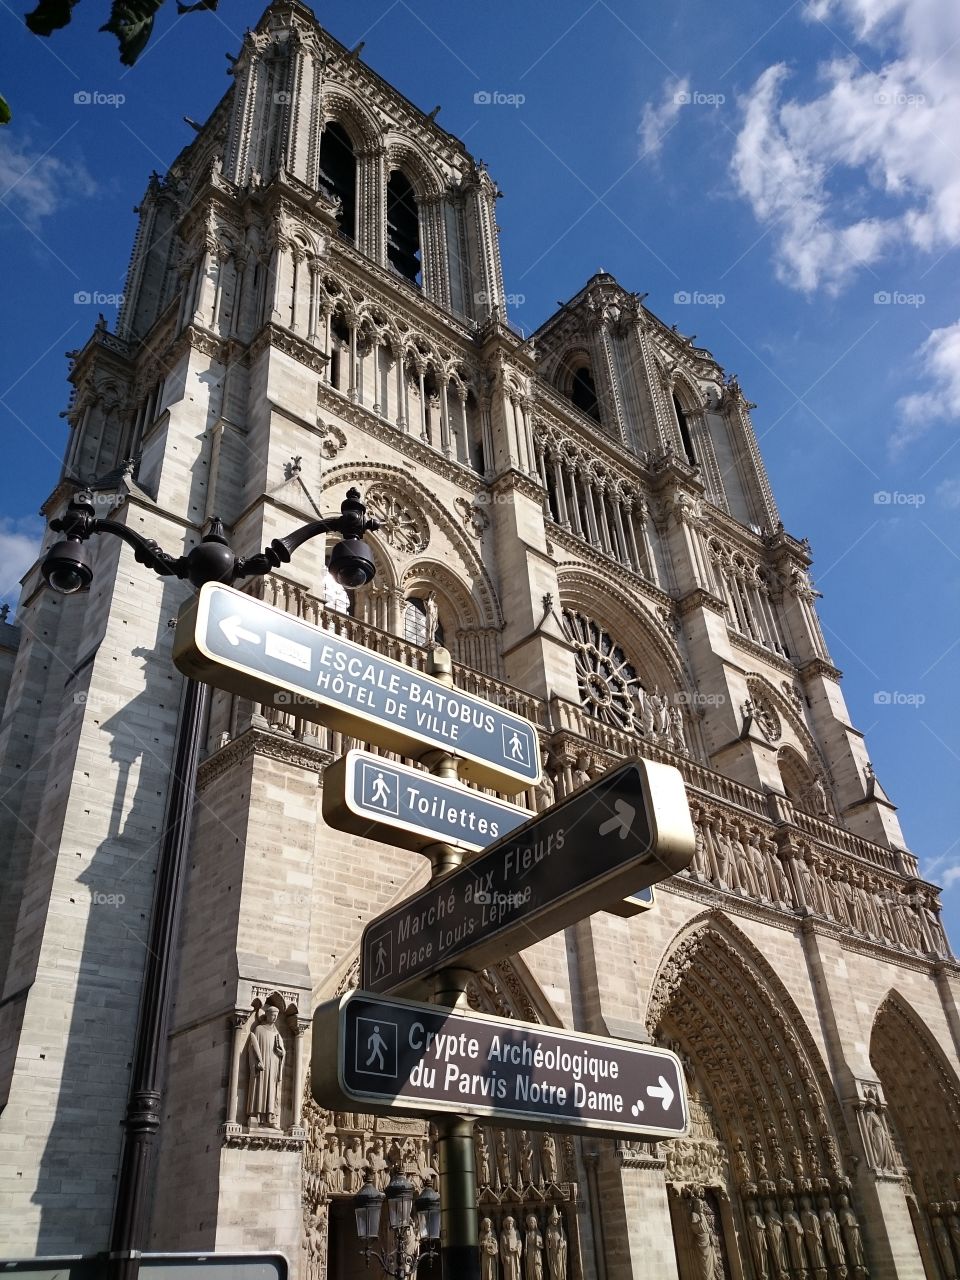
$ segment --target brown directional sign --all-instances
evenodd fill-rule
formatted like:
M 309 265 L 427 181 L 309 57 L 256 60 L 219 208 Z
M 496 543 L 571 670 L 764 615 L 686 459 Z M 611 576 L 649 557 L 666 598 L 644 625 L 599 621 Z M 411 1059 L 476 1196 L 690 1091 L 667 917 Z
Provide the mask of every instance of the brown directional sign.
M 209 582 L 181 609 L 176 628 L 173 658 L 178 669 L 193 678 L 272 706 L 284 708 L 360 739 L 417 758 L 429 750 L 441 748 L 458 758 L 461 776 L 512 795 L 540 781 L 540 756 L 537 732 L 532 723 L 483 699 L 441 684 L 438 680 L 224 585 Z
M 478 970 L 493 961 L 519 951 L 631 893 L 638 892 L 686 868 L 694 854 L 694 831 L 681 775 L 676 768 L 638 758 L 619 767 L 549 809 L 366 926 L 361 941 L 361 987 L 381 994 L 407 989 L 417 981 L 449 966 Z
M 687 1132 L 688 1120 L 682 1065 L 674 1053 L 653 1046 L 559 1030 L 550 1027 L 380 997 L 358 990 L 319 1007 L 314 1015 L 311 1080 L 314 1099 L 327 1110 L 424 1115 L 439 1113 L 493 1117 L 500 1126 L 546 1128 L 647 1138 L 679 1137 Z

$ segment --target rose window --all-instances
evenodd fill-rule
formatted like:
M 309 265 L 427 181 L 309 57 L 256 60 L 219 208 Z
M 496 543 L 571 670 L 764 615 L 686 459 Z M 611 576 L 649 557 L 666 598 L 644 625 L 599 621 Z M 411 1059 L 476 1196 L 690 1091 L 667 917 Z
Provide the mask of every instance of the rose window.
M 412 553 L 424 550 L 429 540 L 425 524 L 418 518 L 398 495 L 385 488 L 377 486 L 368 491 L 365 500 L 369 513 L 380 522 L 380 533 L 390 545 L 401 552 Z
M 640 687 L 639 679 L 621 647 L 595 622 L 579 613 L 565 609 L 563 613 L 564 632 L 576 649 L 575 661 L 582 704 L 587 712 L 606 723 L 620 729 L 631 729 L 634 719 L 634 698 Z

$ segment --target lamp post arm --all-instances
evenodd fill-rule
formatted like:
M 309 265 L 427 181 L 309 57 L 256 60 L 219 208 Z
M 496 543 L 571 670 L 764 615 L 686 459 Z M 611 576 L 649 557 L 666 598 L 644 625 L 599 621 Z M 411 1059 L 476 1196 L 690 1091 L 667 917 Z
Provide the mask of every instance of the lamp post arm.
M 238 578 L 268 573 L 283 564 L 289 563 L 294 552 L 303 544 L 314 537 L 332 532 L 339 532 L 346 538 L 359 538 L 366 530 L 377 530 L 379 522 L 372 519 L 357 519 L 351 514 L 315 520 L 304 525 L 282 538 L 273 540 L 262 552 L 250 557 L 238 557 L 234 576 Z
M 110 533 L 120 538 L 133 549 L 137 562 L 147 566 L 160 576 L 174 576 L 184 579 L 187 575 L 186 556 L 175 557 L 164 551 L 155 540 L 147 538 L 126 526 L 114 521 L 97 519 L 93 524 L 90 533 Z

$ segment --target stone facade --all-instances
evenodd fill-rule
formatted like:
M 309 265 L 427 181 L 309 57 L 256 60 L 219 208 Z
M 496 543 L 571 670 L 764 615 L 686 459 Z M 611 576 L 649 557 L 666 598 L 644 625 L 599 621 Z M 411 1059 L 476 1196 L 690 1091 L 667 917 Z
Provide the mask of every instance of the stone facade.
M 922 880 L 845 702 L 817 620 L 809 545 L 783 530 L 759 454 L 744 393 L 706 351 L 664 325 L 610 275 L 599 274 L 525 342 L 507 324 L 495 218 L 496 184 L 460 145 L 331 38 L 296 0 L 278 0 L 244 39 L 228 94 L 168 174 L 149 179 L 117 334 L 99 326 L 73 360 L 69 455 L 46 512 L 57 515 L 78 482 L 92 485 L 105 512 L 175 552 L 192 547 L 218 514 L 244 554 L 337 505 L 355 483 L 378 519 L 375 581 L 348 602 L 327 577 L 322 539 L 249 589 L 287 610 L 422 669 L 434 640 L 451 650 L 456 685 L 524 713 L 538 726 L 548 779 L 520 801 L 535 811 L 634 753 L 675 764 L 686 779 L 699 841 L 690 871 L 657 888 L 652 911 L 620 903 L 474 978 L 469 997 L 477 1009 L 673 1046 L 686 1064 L 693 1120 L 688 1138 L 654 1145 L 477 1127 L 478 1200 L 489 1280 L 511 1275 L 514 1218 L 525 1275 L 559 1280 L 953 1278 L 960 1269 L 960 973 L 940 928 L 938 890 Z M 86 596 L 61 600 L 28 573 L 15 625 L 2 624 L 6 708 L 0 732 L 4 808 L 0 953 L 0 1237 L 11 1254 L 97 1251 L 107 1244 L 151 898 L 182 684 L 170 661 L 171 629 L 185 586 L 153 577 L 116 538 L 94 539 L 95 581 Z M 325 766 L 352 742 L 302 719 L 281 695 L 269 706 L 213 691 L 183 916 L 150 1246 L 166 1250 L 281 1248 L 304 1280 L 360 1274 L 349 1203 L 367 1167 L 381 1183 L 396 1164 L 421 1184 L 436 1178 L 429 1124 L 320 1111 L 309 1092 L 309 1017 L 315 1004 L 357 983 L 357 948 L 363 924 L 425 882 L 429 867 L 420 856 L 329 830 L 319 814 Z M 251 1085 L 256 1060 L 271 1070 Z

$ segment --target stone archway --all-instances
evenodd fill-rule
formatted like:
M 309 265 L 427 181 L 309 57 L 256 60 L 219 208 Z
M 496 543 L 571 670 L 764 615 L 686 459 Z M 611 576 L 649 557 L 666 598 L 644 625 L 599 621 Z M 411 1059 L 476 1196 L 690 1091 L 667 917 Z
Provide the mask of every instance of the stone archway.
M 960 1276 L 960 1083 L 928 1030 L 900 996 L 892 992 L 879 1008 L 874 1024 L 870 1050 L 871 1061 L 885 1095 L 886 1107 L 877 1099 L 876 1111 L 882 1131 L 873 1148 L 885 1143 L 893 1147 L 887 1159 L 878 1149 L 868 1151 L 872 1161 L 881 1170 L 895 1161 L 909 1180 L 908 1200 L 927 1275 L 933 1280 Z
M 767 961 L 740 931 L 722 916 L 712 914 L 694 923 L 678 940 L 660 969 L 646 1022 L 653 1037 L 680 1052 L 686 1064 L 694 1113 L 702 1122 L 687 1139 L 664 1146 L 680 1280 L 719 1280 L 727 1276 L 767 1280 L 780 1272 L 812 1275 L 828 1264 L 858 1278 L 863 1244 L 850 1192 L 856 1165 L 843 1117 L 824 1062 L 791 997 Z

